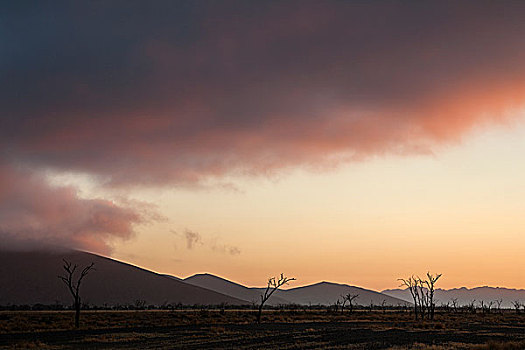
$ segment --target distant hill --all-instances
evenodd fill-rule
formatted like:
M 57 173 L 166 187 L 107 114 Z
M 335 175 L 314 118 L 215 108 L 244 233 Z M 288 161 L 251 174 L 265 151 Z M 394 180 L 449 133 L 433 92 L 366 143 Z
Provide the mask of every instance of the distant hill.
M 66 287 L 57 276 L 63 273 L 62 267 L 64 258 L 82 267 L 94 261 L 96 270 L 91 272 L 85 279 L 81 287 L 81 294 L 84 302 L 94 305 L 127 305 L 132 304 L 137 300 L 145 300 L 147 304 L 159 305 L 173 303 L 180 303 L 189 305 L 198 304 L 214 304 L 227 303 L 231 305 L 249 304 L 246 301 L 196 286 L 128 264 L 93 254 L 78 251 L 48 252 L 16 252 L 0 251 L 0 305 L 11 305 L 54 304 L 71 305 L 71 297 Z
M 381 305 L 384 299 L 387 305 L 393 306 L 409 304 L 407 301 L 380 293 L 375 291 L 353 286 L 328 282 L 321 282 L 311 285 L 284 290 L 280 290 L 276 292 L 278 296 L 297 304 L 328 305 L 334 304 L 341 296 L 350 293 L 359 295 L 356 299 L 354 303 L 365 306 L 372 304 L 377 305 Z
M 525 302 L 525 289 L 512 289 L 496 287 L 486 287 L 476 287 L 471 289 L 463 287 L 446 290 L 447 289 L 436 289 L 435 296 L 438 305 L 449 302 L 453 299 L 457 297 L 459 305 L 467 305 L 476 299 L 476 304 L 481 301 L 487 303 L 495 300 L 502 299 L 503 301 L 501 306 L 505 308 L 512 308 L 512 301 L 518 301 Z M 381 292 L 391 296 L 410 301 L 412 300 L 412 298 L 409 291 L 405 289 L 388 289 Z
M 355 302 L 361 305 L 370 305 L 371 301 L 374 305 L 379 305 L 385 300 L 387 305 L 403 305 L 408 303 L 403 300 L 366 289 L 348 285 L 325 282 L 315 284 L 287 289 L 277 290 L 267 303 L 270 305 L 287 304 L 320 305 L 331 305 L 341 298 L 341 295 L 350 293 L 359 295 Z M 241 299 L 259 301 L 261 293 L 264 293 L 265 288 L 250 288 L 237 283 L 232 282 L 220 277 L 209 274 L 198 274 L 184 279 L 184 282 L 193 284 Z
M 211 274 L 206 273 L 204 274 L 197 274 L 189 277 L 183 280 L 184 282 L 219 292 L 223 294 L 229 295 L 239 299 L 246 300 L 252 303 L 260 303 L 260 295 L 264 293 L 264 289 L 256 288 L 250 288 L 242 285 Z M 268 305 L 290 304 L 290 301 L 277 296 L 274 294 L 267 302 Z

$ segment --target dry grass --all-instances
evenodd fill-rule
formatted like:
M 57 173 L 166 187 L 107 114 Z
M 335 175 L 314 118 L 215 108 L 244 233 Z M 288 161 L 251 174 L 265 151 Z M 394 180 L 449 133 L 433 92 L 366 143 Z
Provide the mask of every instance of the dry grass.
M 486 350 L 504 350 L 525 349 L 525 316 L 511 313 L 486 315 L 472 314 L 439 314 L 434 321 L 415 322 L 410 314 L 393 312 L 356 312 L 352 314 L 328 313 L 324 311 L 270 311 L 263 314 L 261 325 L 255 325 L 255 311 L 186 310 L 182 311 L 84 311 L 81 316 L 81 326 L 79 331 L 73 329 L 73 312 L 30 311 L 0 312 L 0 348 L 21 349 L 53 349 L 85 347 L 110 348 L 114 347 L 145 348 L 150 345 L 155 348 L 210 348 L 250 348 L 285 349 L 313 348 L 344 349 L 440 350 L 447 349 Z

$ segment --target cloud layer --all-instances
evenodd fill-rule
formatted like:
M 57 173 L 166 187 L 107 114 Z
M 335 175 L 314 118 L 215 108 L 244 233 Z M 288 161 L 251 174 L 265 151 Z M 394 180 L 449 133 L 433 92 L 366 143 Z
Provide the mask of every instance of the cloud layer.
M 286 167 L 389 153 L 428 152 L 438 142 L 454 140 L 480 122 L 502 120 L 509 109 L 520 107 L 525 101 L 524 4 L 500 2 L 428 2 L 422 3 L 302 2 L 252 2 L 200 3 L 157 2 L 153 4 L 126 2 L 123 12 L 119 3 L 43 4 L 26 9 L 15 5 L 2 14 L 9 38 L 2 64 L 2 125 L 0 136 L 4 156 L 33 166 L 80 171 L 97 175 L 114 185 L 193 183 L 232 172 L 263 173 Z
M 406 154 L 431 152 L 436 145 L 457 140 L 476 125 L 505 121 L 511 111 L 525 104 L 525 7 L 524 3 L 483 1 L 468 2 L 444 1 L 414 3 L 402 2 L 319 1 L 259 2 L 125 2 L 40 2 L 27 6 L 15 2 L 5 7 L 0 15 L 3 40 L 0 64 L 0 161 L 6 168 L 21 165 L 33 171 L 47 170 L 83 172 L 98 178 L 108 186 L 144 186 L 193 185 L 230 174 L 266 174 L 290 167 L 323 165 L 389 153 Z M 111 233 L 127 238 L 141 216 L 106 201 L 84 201 L 76 197 L 73 189 L 52 190 L 26 176 L 21 178 L 36 190 L 5 196 L 1 204 L 4 217 L 21 217 L 27 208 L 18 211 L 4 199 L 31 198 L 26 204 L 37 201 L 36 192 L 58 198 L 59 203 L 74 203 L 71 216 L 79 219 L 50 219 L 46 225 L 39 225 L 41 216 L 52 217 L 55 213 L 39 213 L 46 208 L 30 208 L 36 232 L 74 231 L 73 244 Z M 17 235 L 21 228 L 10 218 L 3 229 Z
M 109 254 L 111 250 L 110 242 L 115 239 L 129 239 L 134 233 L 133 225 L 150 221 L 151 216 L 147 208 L 133 207 L 125 207 L 111 201 L 100 199 L 83 199 L 79 197 L 75 189 L 70 187 L 51 187 L 43 177 L 4 166 L 0 166 L 0 248 L 49 248 L 66 247 L 87 250 L 105 254 Z

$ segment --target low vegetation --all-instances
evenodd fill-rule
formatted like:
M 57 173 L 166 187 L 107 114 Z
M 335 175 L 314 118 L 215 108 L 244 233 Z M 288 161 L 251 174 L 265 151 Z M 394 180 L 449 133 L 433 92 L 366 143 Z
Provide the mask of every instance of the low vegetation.
M 525 313 L 518 314 L 510 310 L 490 314 L 462 312 L 454 313 L 436 309 L 434 320 L 415 320 L 411 311 L 401 309 L 369 311 L 358 307 L 354 312 L 336 312 L 331 309 L 287 309 L 266 310 L 261 317 L 261 324 L 254 324 L 253 320 L 258 310 L 240 310 L 215 308 L 190 310 L 122 311 L 84 311 L 79 330 L 73 327 L 71 321 L 73 314 L 69 311 L 6 311 L 0 312 L 0 348 L 75 348 L 81 344 L 86 348 L 111 348 L 115 347 L 138 348 L 197 348 L 201 347 L 226 348 L 276 348 L 388 349 L 523 349 L 525 344 Z
M 312 305 L 291 305 L 269 306 L 265 303 L 279 288 L 294 280 L 281 274 L 279 278 L 270 278 L 258 305 L 235 306 L 226 304 L 211 306 L 196 305 L 190 306 L 179 303 L 166 303 L 162 305 L 149 305 L 146 300 L 138 299 L 128 305 L 109 305 L 95 307 L 81 303 L 80 290 L 83 280 L 93 268 L 93 263 L 82 269 L 64 259 L 64 275 L 59 276 L 70 292 L 73 300 L 72 306 L 54 305 L 22 305 L 0 308 L 0 348 L 41 349 L 92 348 L 255 348 L 276 349 L 316 348 L 337 349 L 480 349 L 525 349 L 525 343 L 525 305 L 520 301 L 515 301 L 512 309 L 501 309 L 501 300 L 472 302 L 460 306 L 457 299 L 437 306 L 434 296 L 435 286 L 441 275 L 428 273 L 424 279 L 417 276 L 400 279 L 412 295 L 415 304 L 389 305 L 384 301 L 379 305 L 357 305 L 356 301 L 359 294 L 345 293 L 332 306 Z M 80 320 L 80 309 L 84 314 Z

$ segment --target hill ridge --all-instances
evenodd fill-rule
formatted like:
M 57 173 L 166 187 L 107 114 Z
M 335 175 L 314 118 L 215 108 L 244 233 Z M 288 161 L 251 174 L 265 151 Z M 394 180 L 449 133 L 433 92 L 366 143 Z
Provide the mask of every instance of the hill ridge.
M 0 292 L 0 305 L 9 305 L 60 304 L 67 305 L 71 304 L 71 297 L 61 281 L 56 277 L 62 273 L 63 258 L 81 266 L 95 262 L 95 270 L 84 278 L 81 289 L 81 294 L 85 302 L 95 305 L 127 305 L 132 304 L 137 300 L 143 300 L 150 304 L 157 305 L 172 303 L 180 303 L 189 305 L 198 304 L 216 304 L 227 303 L 233 305 L 249 304 L 247 301 L 197 286 L 191 285 L 159 273 L 118 260 L 88 252 L 71 250 L 58 252 L 46 251 L 27 251 L 23 252 L 5 251 L 0 251 L 0 284 L 3 288 Z

